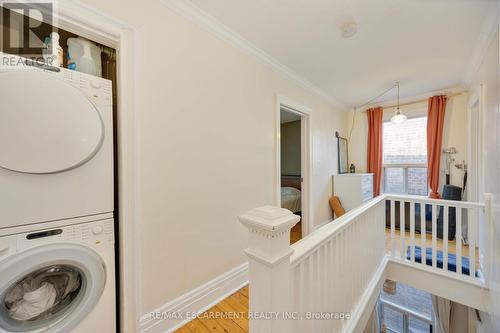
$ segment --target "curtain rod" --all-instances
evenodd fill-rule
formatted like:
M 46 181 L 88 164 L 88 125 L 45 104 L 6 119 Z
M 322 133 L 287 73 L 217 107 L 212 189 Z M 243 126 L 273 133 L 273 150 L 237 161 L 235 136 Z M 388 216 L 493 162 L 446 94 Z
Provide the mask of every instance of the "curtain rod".
M 405 106 L 416 104 L 428 101 L 429 96 L 428 98 L 423 99 L 419 100 L 400 104 L 400 107 Z M 464 91 L 461 92 L 447 95 L 446 94 L 447 99 L 449 99 L 455 97 L 464 93 Z M 384 110 L 386 109 L 398 107 L 397 106 L 395 103 L 394 105 L 384 106 L 382 106 Z M 366 113 L 366 110 L 363 110 L 362 113 Z

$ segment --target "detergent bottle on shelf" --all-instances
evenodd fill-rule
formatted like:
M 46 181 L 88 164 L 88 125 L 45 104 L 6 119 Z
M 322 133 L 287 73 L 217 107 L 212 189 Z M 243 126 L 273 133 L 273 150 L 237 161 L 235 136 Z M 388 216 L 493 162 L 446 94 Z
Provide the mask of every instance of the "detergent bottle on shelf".
M 92 42 L 86 39 L 81 37 L 75 38 L 69 38 L 67 42 L 68 48 L 68 57 L 70 66 L 68 68 L 88 74 L 94 75 L 99 77 L 102 75 L 101 60 L 101 49 L 96 45 Z

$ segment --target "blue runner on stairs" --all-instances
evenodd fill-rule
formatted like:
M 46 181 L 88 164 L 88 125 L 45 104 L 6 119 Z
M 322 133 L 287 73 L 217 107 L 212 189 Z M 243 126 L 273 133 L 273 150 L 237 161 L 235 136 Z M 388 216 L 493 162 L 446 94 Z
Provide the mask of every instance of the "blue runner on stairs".
M 448 270 L 453 272 L 457 272 L 456 259 L 456 255 L 452 253 L 448 253 Z M 470 273 L 469 257 L 465 256 L 462 256 L 462 274 L 469 275 Z M 415 262 L 420 263 L 422 262 L 422 250 L 420 246 L 415 246 Z M 438 268 L 443 268 L 443 252 L 439 250 L 437 252 L 436 264 Z M 426 265 L 432 266 L 432 248 L 426 248 Z M 407 251 L 407 259 L 410 260 L 411 258 L 410 246 L 408 246 Z M 476 278 L 478 275 L 476 271 Z

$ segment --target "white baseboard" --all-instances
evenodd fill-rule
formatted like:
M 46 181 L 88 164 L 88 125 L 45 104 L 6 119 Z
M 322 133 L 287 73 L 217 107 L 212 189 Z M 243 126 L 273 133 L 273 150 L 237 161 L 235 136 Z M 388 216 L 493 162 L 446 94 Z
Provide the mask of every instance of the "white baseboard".
M 201 286 L 161 306 L 153 311 L 142 316 L 140 322 L 141 332 L 154 333 L 162 333 L 171 332 L 181 327 L 191 319 L 184 318 L 168 318 L 164 314 L 182 313 L 201 313 L 218 303 L 225 298 L 248 283 L 248 263 L 245 263 L 221 275 Z M 154 316 L 154 314 L 160 314 L 160 316 Z

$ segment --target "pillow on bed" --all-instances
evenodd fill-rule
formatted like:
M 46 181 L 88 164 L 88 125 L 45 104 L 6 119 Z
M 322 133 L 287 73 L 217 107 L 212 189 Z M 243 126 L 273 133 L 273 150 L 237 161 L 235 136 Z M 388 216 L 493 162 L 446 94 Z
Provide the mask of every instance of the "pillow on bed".
M 300 195 L 301 193 L 301 191 L 295 188 L 291 187 L 282 187 L 281 190 L 281 194 L 284 195 L 291 195 L 295 194 Z

